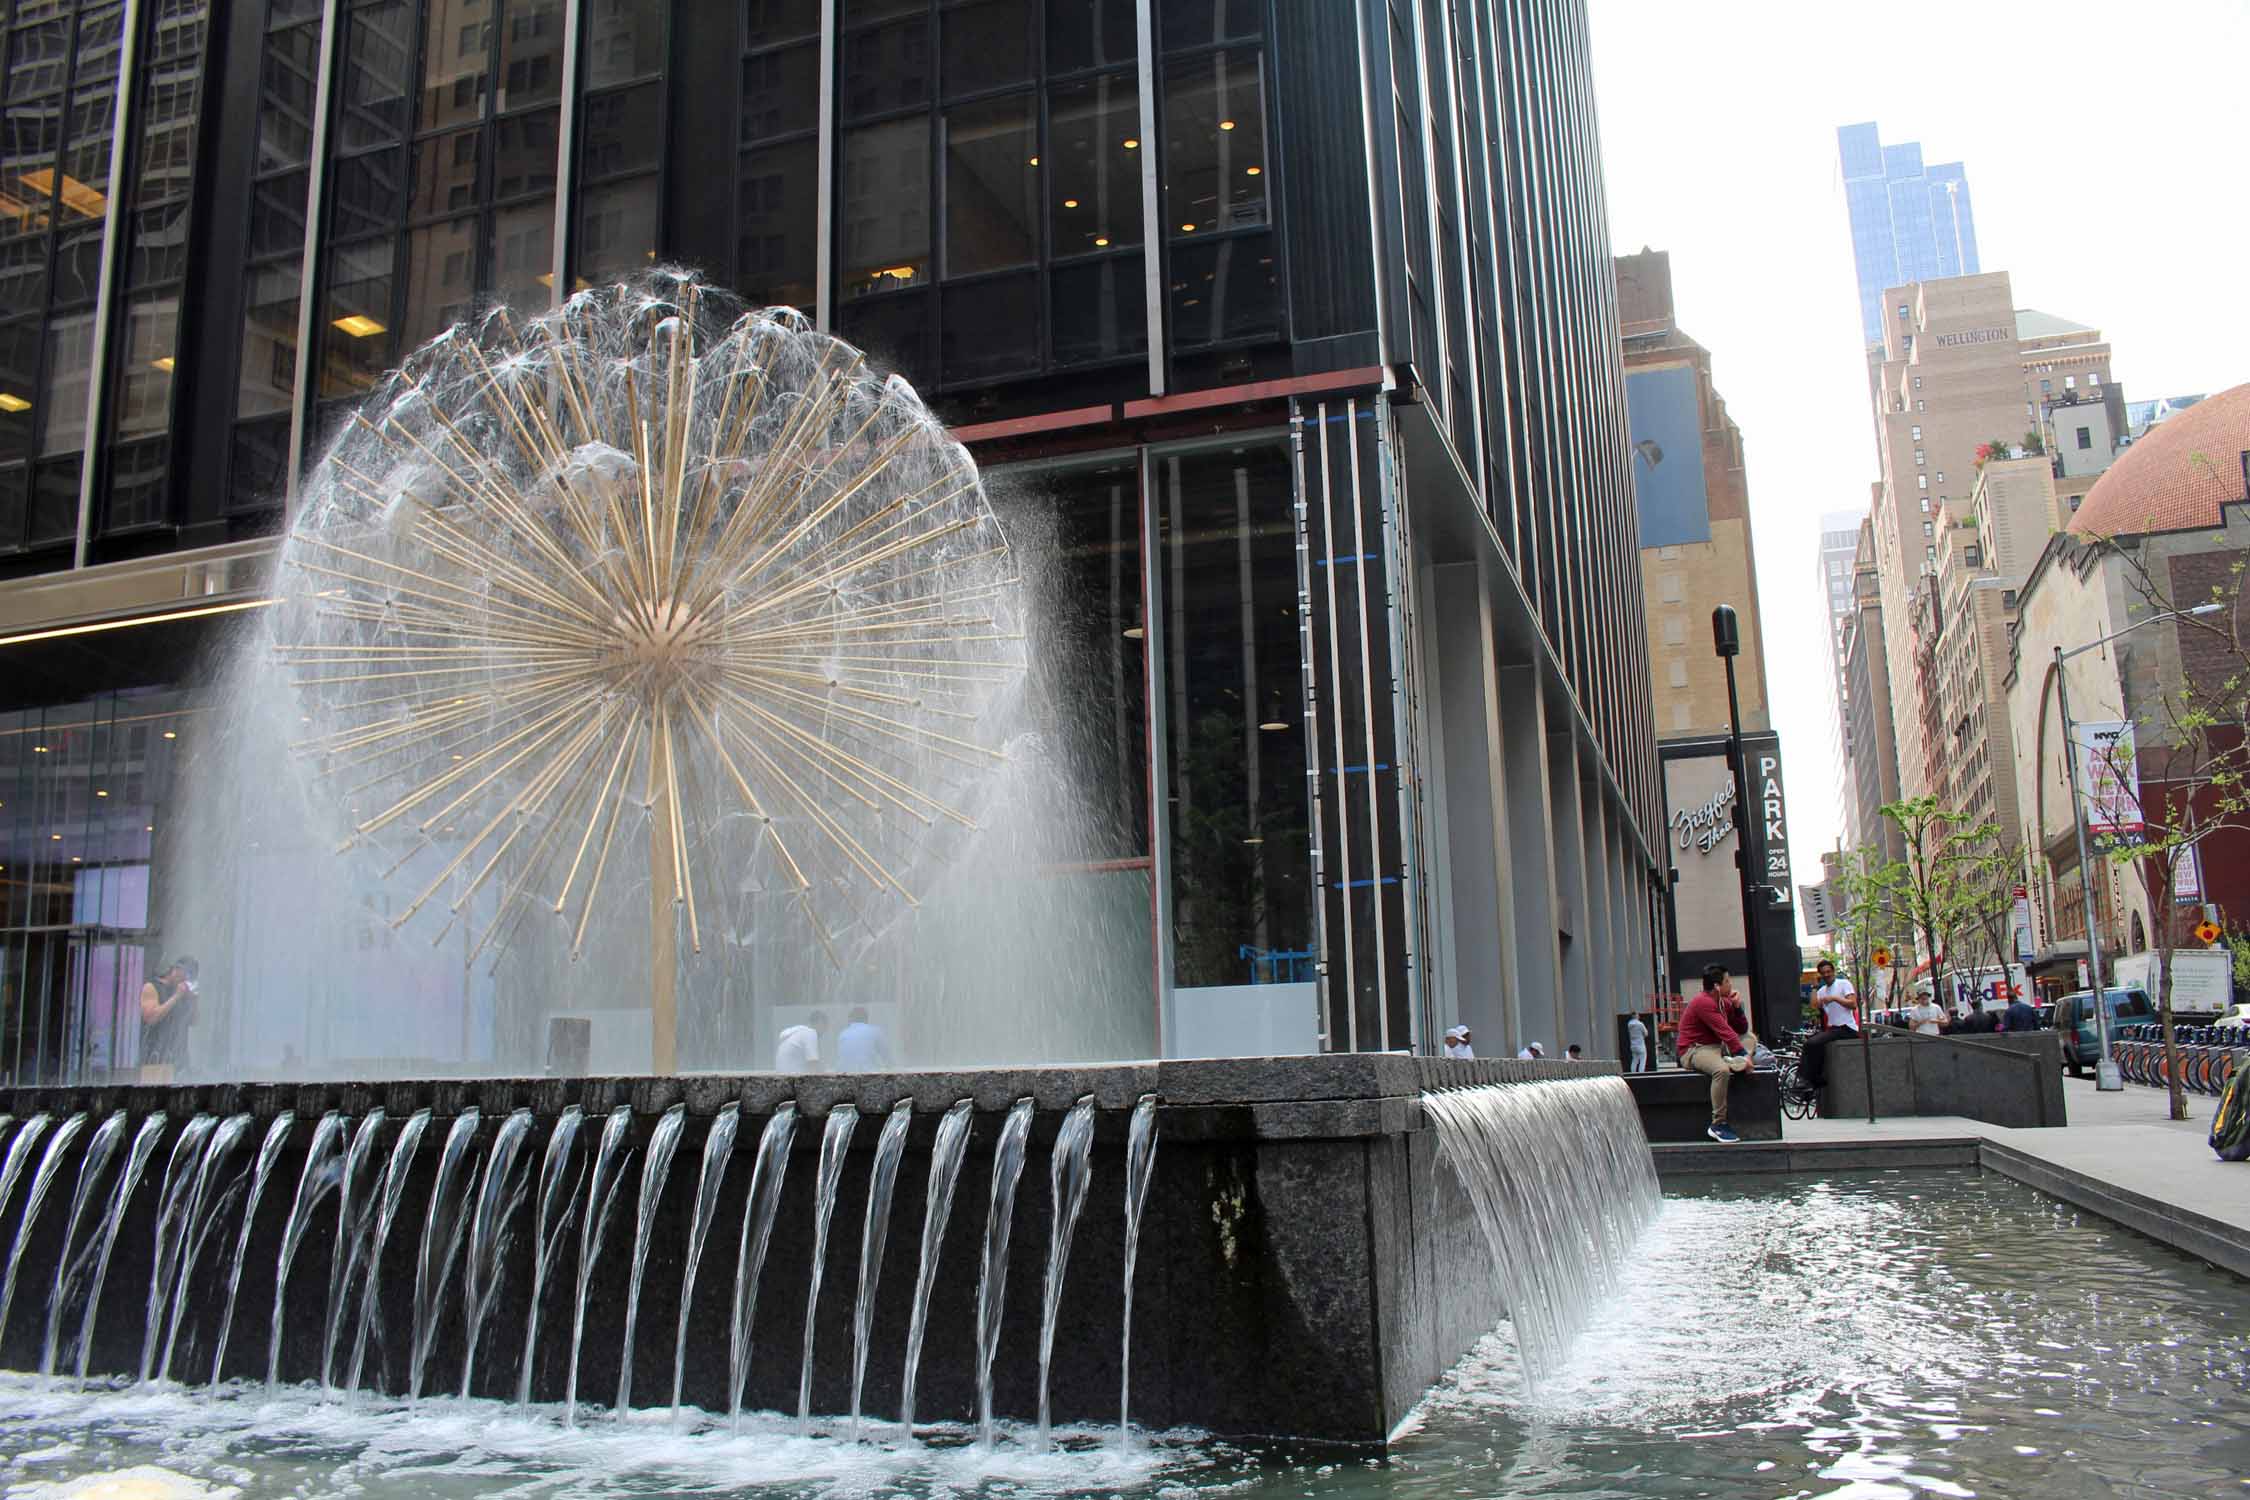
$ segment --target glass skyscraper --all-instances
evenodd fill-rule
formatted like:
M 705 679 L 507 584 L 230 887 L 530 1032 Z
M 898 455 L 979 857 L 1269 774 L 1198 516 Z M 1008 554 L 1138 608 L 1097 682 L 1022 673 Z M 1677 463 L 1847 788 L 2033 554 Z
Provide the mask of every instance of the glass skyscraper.
M 1919 142 L 1882 144 L 1875 122 L 1838 127 L 1839 156 L 1853 243 L 1853 250 L 1865 341 L 1871 344 L 1882 340 L 1882 294 L 1887 288 L 1917 281 L 1976 274 L 1980 269 L 1971 202 L 1963 163 L 1924 165 Z

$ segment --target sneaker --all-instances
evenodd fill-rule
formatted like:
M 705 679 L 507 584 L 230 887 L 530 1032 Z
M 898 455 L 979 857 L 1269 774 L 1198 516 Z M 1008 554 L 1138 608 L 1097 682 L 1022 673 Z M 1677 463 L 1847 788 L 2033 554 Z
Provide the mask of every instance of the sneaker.
M 1738 1144 L 1741 1138 L 1725 1124 L 1712 1124 L 1706 1132 L 1710 1139 L 1723 1144 Z

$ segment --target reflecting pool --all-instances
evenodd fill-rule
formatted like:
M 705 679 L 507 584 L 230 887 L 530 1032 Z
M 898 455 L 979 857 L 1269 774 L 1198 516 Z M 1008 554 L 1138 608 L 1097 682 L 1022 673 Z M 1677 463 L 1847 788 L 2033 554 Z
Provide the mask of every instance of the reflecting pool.
M 1138 1433 L 1121 1449 L 1115 1430 L 1065 1429 L 1047 1453 L 1022 1429 L 987 1450 L 942 1429 L 904 1445 L 880 1422 L 857 1444 L 816 1418 L 812 1434 L 767 1414 L 732 1432 L 723 1420 L 643 1410 L 624 1423 L 597 1413 L 566 1429 L 555 1412 L 456 1400 L 334 1402 L 312 1391 L 49 1390 L 30 1377 L 0 1376 L 0 1493 L 155 1500 L 176 1496 L 644 1496 L 709 1493 L 818 1497 L 1102 1495 L 1353 1496 L 2072 1496 L 2199 1497 L 2250 1492 L 2250 1285 L 1997 1177 L 1968 1171 L 1674 1184 L 1622 1287 L 1539 1391 L 1527 1391 L 1503 1328 L 1435 1390 L 1388 1457 Z

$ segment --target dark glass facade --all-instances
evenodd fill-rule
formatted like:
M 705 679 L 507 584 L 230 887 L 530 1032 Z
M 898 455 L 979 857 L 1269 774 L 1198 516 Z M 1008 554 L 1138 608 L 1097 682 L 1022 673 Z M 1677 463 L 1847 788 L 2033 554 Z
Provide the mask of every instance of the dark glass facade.
M 1081 879 L 1132 936 L 1123 968 L 1148 991 L 1139 1046 L 1171 1053 L 1429 1046 L 1446 1022 L 1470 1020 L 1485 1047 L 1578 1039 L 1596 1055 L 1652 985 L 1661 801 L 1649 714 L 1620 364 L 1582 0 L 739 0 L 259 0 L 227 9 L 181 0 L 12 0 L 0 110 L 0 638 L 86 611 L 166 613 L 184 593 L 245 602 L 324 437 L 406 352 L 459 317 L 496 306 L 527 314 L 658 262 L 688 265 L 755 302 L 795 306 L 912 379 L 977 454 L 1072 584 L 1050 612 L 1040 698 L 1098 816 Z M 57 865 L 54 764 L 14 756 L 0 824 L 11 1015 L 59 1017 L 25 1055 L 68 1073 L 122 1065 L 90 1040 L 95 985 L 23 947 L 35 928 L 81 946 L 134 925 Z M 122 688 L 91 666 L 86 680 L 27 679 L 1 704 L 29 736 L 76 704 L 93 726 Z M 89 846 L 69 857 L 162 885 L 146 851 Z M 142 830 L 162 828 L 167 773 L 151 762 L 133 805 Z

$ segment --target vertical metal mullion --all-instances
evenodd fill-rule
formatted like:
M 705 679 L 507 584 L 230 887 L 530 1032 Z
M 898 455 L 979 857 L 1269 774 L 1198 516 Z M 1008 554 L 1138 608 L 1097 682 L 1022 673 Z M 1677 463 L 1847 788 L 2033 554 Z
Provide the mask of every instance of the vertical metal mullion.
M 578 159 L 579 104 L 584 92 L 582 53 L 584 0 L 565 0 L 564 13 L 563 85 L 560 104 L 553 232 L 553 261 L 550 308 L 559 308 L 568 297 L 571 283 L 569 273 L 576 170 Z
M 328 185 L 328 155 L 336 62 L 340 41 L 342 0 L 324 0 L 313 110 L 313 123 L 305 215 L 305 242 L 301 257 L 296 362 L 285 484 L 284 530 L 294 523 L 300 498 L 303 457 L 313 391 L 313 341 L 316 334 L 318 252 L 325 239 L 323 215 Z
M 1360 468 L 1359 399 L 1347 400 L 1347 454 L 1351 476 L 1352 539 L 1358 598 L 1358 630 L 1362 675 L 1363 723 L 1370 843 L 1368 863 L 1376 955 L 1376 994 L 1379 1049 L 1390 1051 L 1386 925 L 1381 904 L 1382 858 L 1378 804 L 1375 781 L 1377 763 L 1368 592 L 1366 583 L 1368 550 Z M 1405 748 L 1394 742 L 1394 758 Z M 1345 752 L 1339 738 L 1339 761 Z M 1392 775 L 1401 774 L 1394 760 Z
M 822 330 L 833 330 L 835 314 L 835 222 L 834 203 L 837 156 L 840 149 L 836 111 L 838 51 L 839 0 L 824 0 L 820 20 L 816 224 L 816 274 L 815 323 Z
M 1377 111 L 1374 90 L 1369 27 L 1385 23 L 1378 6 L 1373 13 L 1363 6 L 1355 21 L 1358 71 L 1360 87 L 1364 160 L 1369 177 L 1368 194 L 1378 356 L 1388 371 L 1393 355 L 1391 336 L 1381 187 L 1376 132 Z
M 1144 315 L 1147 329 L 1149 390 L 1152 395 L 1164 395 L 1167 388 L 1162 259 L 1164 242 L 1157 157 L 1160 147 L 1157 117 L 1155 29 L 1152 0 L 1136 0 L 1139 111 L 1141 126 L 1142 217 L 1144 265 Z
M 1304 415 L 1293 403 L 1291 414 L 1291 443 L 1294 486 L 1293 505 L 1297 582 L 1297 627 L 1300 674 L 1300 707 L 1306 751 L 1305 790 L 1308 836 L 1308 859 L 1312 888 L 1312 926 L 1310 947 L 1315 957 L 1316 1036 L 1323 1052 L 1333 1050 L 1327 946 L 1327 861 L 1324 842 L 1319 723 L 1318 674 L 1311 603 L 1310 509 L 1305 470 Z
M 104 224 L 89 360 L 88 386 L 73 560 L 73 569 L 85 568 L 89 555 L 94 497 L 106 427 L 107 377 L 111 348 L 110 326 L 115 310 L 120 251 L 125 215 L 121 206 L 126 184 L 126 160 L 130 147 L 142 0 L 125 0 L 113 115 L 106 218 Z M 72 54 L 72 75 L 61 98 L 65 109 L 77 86 L 75 45 Z
M 1147 724 L 1146 774 L 1148 781 L 1152 896 L 1153 962 L 1158 1012 L 1157 1055 L 1170 1055 L 1177 1029 L 1174 1012 L 1171 832 L 1167 796 L 1168 718 L 1164 695 L 1166 686 L 1163 570 L 1160 549 L 1162 538 L 1153 480 L 1151 452 L 1144 446 L 1136 451 L 1140 502 L 1143 606 L 1144 688 Z
M 1333 462 L 1328 439 L 1329 413 L 1325 401 L 1315 407 L 1320 462 L 1327 598 L 1330 707 L 1334 734 L 1337 859 L 1334 884 L 1337 889 L 1346 984 L 1344 1012 L 1346 1023 L 1346 1050 L 1359 1051 L 1354 936 L 1349 892 L 1351 872 L 1350 799 L 1344 779 L 1345 746 L 1339 632 L 1336 597 L 1338 587 L 1333 492 Z M 1355 403 L 1346 403 L 1346 423 L 1352 421 Z M 1317 739 L 1312 748 L 1318 757 Z

